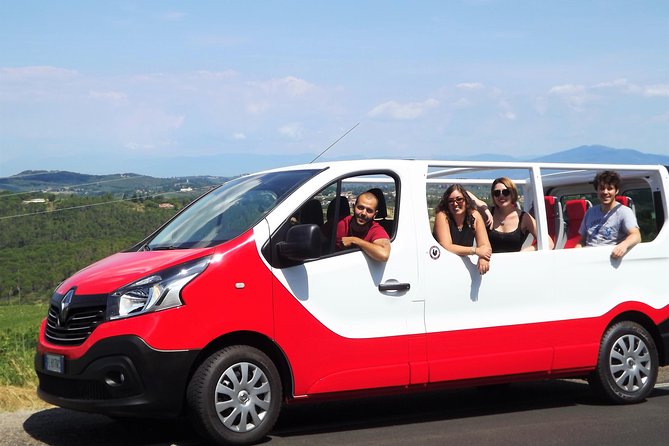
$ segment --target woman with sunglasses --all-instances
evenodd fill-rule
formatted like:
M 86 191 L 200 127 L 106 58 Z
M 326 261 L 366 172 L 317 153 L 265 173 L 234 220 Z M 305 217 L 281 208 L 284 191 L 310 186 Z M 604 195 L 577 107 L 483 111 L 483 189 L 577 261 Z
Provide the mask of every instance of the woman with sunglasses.
M 477 268 L 481 276 L 489 270 L 489 262 L 492 251 L 482 216 L 476 209 L 472 197 L 460 184 L 454 184 L 448 188 L 437 206 L 433 233 L 437 241 L 448 251 L 461 256 L 478 255 Z
M 494 204 L 492 212 L 492 224 L 487 232 L 493 253 L 516 252 L 521 250 L 528 234 L 532 234 L 536 241 L 536 222 L 531 215 L 517 208 L 518 192 L 516 186 L 512 180 L 506 177 L 502 177 L 494 180 L 491 187 L 491 194 Z M 524 250 L 537 250 L 534 244 Z M 548 239 L 552 249 L 552 240 Z

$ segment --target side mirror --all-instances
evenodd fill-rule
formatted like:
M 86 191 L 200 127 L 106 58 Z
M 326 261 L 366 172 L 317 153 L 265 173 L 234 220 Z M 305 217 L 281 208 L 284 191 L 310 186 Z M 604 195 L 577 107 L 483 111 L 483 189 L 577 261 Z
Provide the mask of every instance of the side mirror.
M 277 251 L 280 256 L 289 260 L 300 261 L 317 258 L 321 256 L 321 248 L 322 244 L 321 239 L 321 231 L 317 224 L 299 224 L 288 229 L 286 236 L 286 240 L 281 242 L 277 243 Z

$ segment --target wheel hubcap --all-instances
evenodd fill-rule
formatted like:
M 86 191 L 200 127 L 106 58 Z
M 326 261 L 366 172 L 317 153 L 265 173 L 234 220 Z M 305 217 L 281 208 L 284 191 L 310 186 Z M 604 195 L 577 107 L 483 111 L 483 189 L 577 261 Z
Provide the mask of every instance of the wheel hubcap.
M 651 373 L 652 367 L 651 356 L 647 346 L 643 340 L 637 336 L 629 334 L 619 338 L 614 344 L 611 350 L 609 360 L 609 365 L 610 371 L 618 387 L 627 392 L 637 392 L 644 388 L 647 384 Z
M 249 402 L 250 398 L 249 393 L 244 390 L 239 393 L 238 398 L 239 402 L 243 404 L 247 404 Z
M 241 362 L 232 365 L 222 374 L 216 387 L 214 397 L 215 409 L 222 424 L 232 431 L 242 433 L 250 431 L 258 427 L 265 417 L 270 406 L 271 394 L 269 382 L 264 372 L 254 364 L 246 362 Z

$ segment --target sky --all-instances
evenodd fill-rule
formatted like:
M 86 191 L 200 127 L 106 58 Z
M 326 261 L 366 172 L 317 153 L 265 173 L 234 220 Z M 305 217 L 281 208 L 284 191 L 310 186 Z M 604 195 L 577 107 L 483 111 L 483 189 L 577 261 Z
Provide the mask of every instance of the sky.
M 486 153 L 528 158 L 592 144 L 669 155 L 669 3 L 665 0 L 555 1 L 549 0 L 325 1 L 140 1 L 0 0 L 0 178 L 30 169 L 67 170 L 96 174 L 131 172 L 160 176 L 197 175 L 231 175 L 235 169 L 251 170 L 262 161 L 280 165 L 313 158 L 345 134 L 320 160 L 373 157 L 413 158 L 458 157 Z

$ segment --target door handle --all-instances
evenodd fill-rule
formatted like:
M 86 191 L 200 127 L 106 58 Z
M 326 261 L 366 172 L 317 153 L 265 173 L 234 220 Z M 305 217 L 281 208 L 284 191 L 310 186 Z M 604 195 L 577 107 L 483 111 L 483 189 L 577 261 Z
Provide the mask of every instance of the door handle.
M 408 283 L 390 282 L 385 282 L 387 283 L 379 284 L 378 287 L 379 291 L 408 291 L 410 288 L 410 284 Z

